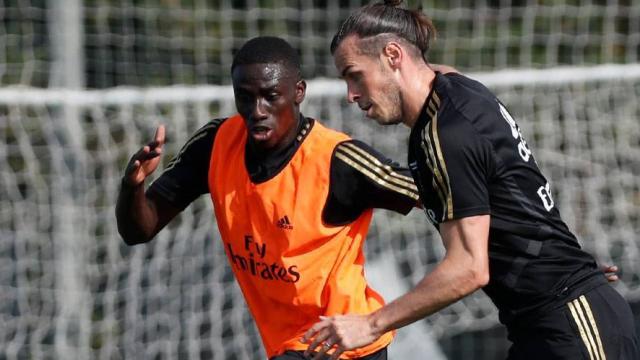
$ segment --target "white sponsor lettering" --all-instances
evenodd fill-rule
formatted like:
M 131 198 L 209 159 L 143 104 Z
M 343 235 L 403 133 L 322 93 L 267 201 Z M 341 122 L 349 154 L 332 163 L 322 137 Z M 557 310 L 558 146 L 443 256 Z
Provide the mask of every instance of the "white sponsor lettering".
M 528 162 L 530 158 L 532 153 L 522 135 L 514 119 L 507 110 L 502 104 L 498 102 L 500 111 L 503 117 L 506 121 L 510 127 L 512 136 L 515 140 L 519 139 L 518 152 L 521 158 L 526 162 Z
M 509 125 L 511 129 L 511 133 L 514 139 L 518 139 L 519 135 L 520 135 L 516 124 L 515 121 L 505 107 L 500 103 L 499 104 L 498 102 L 500 111 L 503 117 Z
M 532 152 L 531 151 L 528 147 L 527 143 L 521 137 L 521 141 L 518 145 L 518 150 L 519 154 L 524 161 L 528 162 Z
M 547 211 L 549 211 L 554 207 L 554 203 L 553 199 L 551 195 L 550 186 L 551 185 L 547 182 L 545 186 L 540 186 L 537 191 L 538 196 L 540 197 L 544 206 Z

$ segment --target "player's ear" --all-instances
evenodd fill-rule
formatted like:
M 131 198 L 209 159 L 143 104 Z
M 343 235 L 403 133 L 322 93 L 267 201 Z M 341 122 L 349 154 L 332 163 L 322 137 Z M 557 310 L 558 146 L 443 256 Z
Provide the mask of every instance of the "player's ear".
M 399 43 L 394 41 L 389 41 L 384 47 L 382 51 L 382 55 L 384 59 L 387 63 L 392 69 L 398 69 L 402 60 L 404 56 L 404 52 L 403 49 Z
M 295 101 L 297 105 L 301 104 L 305 97 L 306 93 L 306 83 L 305 81 L 301 79 L 296 84 L 296 88 Z

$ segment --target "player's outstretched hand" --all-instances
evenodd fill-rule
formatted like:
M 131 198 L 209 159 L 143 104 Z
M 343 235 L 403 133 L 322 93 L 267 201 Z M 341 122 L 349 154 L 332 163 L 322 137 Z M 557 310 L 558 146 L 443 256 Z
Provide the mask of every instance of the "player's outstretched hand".
M 326 354 L 330 354 L 330 360 L 337 360 L 343 352 L 347 350 L 351 350 L 369 345 L 375 341 L 382 335 L 375 332 L 370 319 L 368 315 L 336 315 L 338 316 L 323 317 L 307 331 L 301 341 L 310 344 L 305 352 L 305 356 L 315 355 L 310 359 L 315 360 L 323 359 Z
M 600 267 L 603 272 L 604 272 L 605 276 L 610 283 L 615 282 L 619 280 L 617 273 L 619 270 L 617 266 L 615 265 L 604 265 Z
M 160 161 L 160 157 L 165 141 L 165 129 L 164 125 L 159 125 L 155 133 L 154 139 L 141 148 L 131 159 L 128 164 L 125 171 L 124 180 L 129 186 L 137 186 L 143 183 L 147 176 L 154 172 L 158 166 Z

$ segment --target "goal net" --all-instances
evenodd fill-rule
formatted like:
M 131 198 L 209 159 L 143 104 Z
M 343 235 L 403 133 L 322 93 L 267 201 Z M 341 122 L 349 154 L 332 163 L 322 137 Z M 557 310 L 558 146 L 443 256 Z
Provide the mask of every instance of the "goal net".
M 130 155 L 152 137 L 156 124 L 166 123 L 168 137 L 164 165 L 190 135 L 211 117 L 234 112 L 230 88 L 213 86 L 77 91 L 14 88 L 0 89 L 0 262 L 1 266 L 0 337 L 7 358 L 23 357 L 46 358 L 53 354 L 60 358 L 185 358 L 254 359 L 264 355 L 258 336 L 231 272 L 215 226 L 208 198 L 203 197 L 186 210 L 150 244 L 127 248 L 118 236 L 113 209 L 123 169 Z M 556 202 L 566 222 L 575 231 L 585 248 L 603 263 L 616 263 L 623 271 L 616 288 L 631 302 L 640 300 L 640 268 L 637 235 L 640 231 L 640 78 L 638 66 L 603 67 L 470 75 L 490 85 L 518 120 L 540 166 L 550 178 Z M 374 284 L 389 297 L 389 288 L 409 289 L 443 257 L 440 240 L 419 210 L 405 217 L 378 210 L 367 245 L 368 273 L 386 274 Z M 344 102 L 344 86 L 339 80 L 311 80 L 303 112 L 369 143 L 401 162 L 405 163 L 407 130 L 401 127 L 381 127 L 363 118 L 359 109 Z M 496 325 L 495 307 L 479 292 L 426 319 L 423 330 L 438 338 Z
M 128 358 L 256 359 L 265 357 L 259 338 L 227 262 L 206 196 L 194 203 L 148 245 L 126 247 L 116 232 L 114 206 L 122 171 L 131 154 L 152 137 L 157 123 L 167 124 L 166 164 L 193 132 L 212 117 L 228 115 L 235 111 L 230 88 L 207 84 L 229 84 L 228 72 L 233 54 L 248 38 L 260 35 L 280 35 L 301 52 L 304 76 L 311 80 L 303 112 L 363 140 L 401 163 L 406 163 L 407 128 L 377 126 L 344 101 L 345 86 L 338 80 L 322 80 L 336 76 L 328 45 L 340 21 L 368 0 L 265 1 L 259 0 L 0 0 L 0 295 L 0 358 L 119 359 Z M 406 1 L 411 8 L 422 5 L 440 31 L 429 56 L 433 61 L 453 65 L 484 82 L 501 98 L 519 123 L 536 159 L 551 181 L 555 203 L 586 249 L 602 263 L 615 263 L 623 270 L 616 288 L 640 310 L 640 266 L 638 250 L 640 227 L 640 150 L 640 2 L 625 0 L 528 1 L 514 0 Z M 379 210 L 375 217 L 367 244 L 367 276 L 389 300 L 409 289 L 444 256 L 440 240 L 420 210 L 403 217 Z M 484 335 L 496 327 L 497 315 L 490 301 L 480 292 L 397 334 L 413 351 L 432 338 L 441 344 L 474 331 L 483 334 L 478 346 L 462 345 L 476 360 L 504 357 L 505 336 L 495 339 Z M 497 355 L 483 351 L 495 347 Z
M 233 54 L 247 39 L 260 35 L 279 35 L 301 52 L 303 73 L 307 78 L 334 75 L 333 59 L 327 48 L 340 22 L 354 9 L 372 1 L 362 0 L 317 0 L 313 1 L 263 0 L 135 0 L 1 0 L 0 6 L 0 83 L 29 85 L 41 87 L 58 86 L 70 77 L 63 71 L 84 72 L 75 80 L 92 88 L 107 88 L 120 85 L 161 86 L 177 84 L 230 84 L 228 73 Z M 630 0 L 560 0 L 554 1 L 486 0 L 426 1 L 404 0 L 411 9 L 421 5 L 438 29 L 438 39 L 430 51 L 432 59 L 467 70 L 482 71 L 505 68 L 528 68 L 611 63 L 632 63 L 640 61 L 640 4 Z

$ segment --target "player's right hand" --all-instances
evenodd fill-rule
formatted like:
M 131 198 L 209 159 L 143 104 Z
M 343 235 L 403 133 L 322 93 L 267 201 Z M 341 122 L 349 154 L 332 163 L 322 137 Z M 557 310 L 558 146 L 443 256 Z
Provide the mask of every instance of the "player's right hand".
M 601 265 L 601 269 L 604 273 L 606 278 L 607 278 L 608 282 L 612 283 L 618 281 L 619 279 L 618 274 L 619 268 L 615 265 Z
M 165 141 L 165 126 L 160 124 L 156 130 L 154 140 L 150 142 L 143 147 L 132 157 L 127 166 L 125 171 L 124 180 L 128 186 L 137 186 L 143 183 L 147 176 L 154 172 L 158 166 L 160 161 L 160 157 Z

